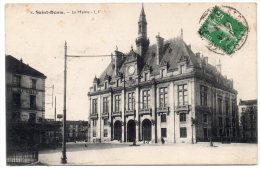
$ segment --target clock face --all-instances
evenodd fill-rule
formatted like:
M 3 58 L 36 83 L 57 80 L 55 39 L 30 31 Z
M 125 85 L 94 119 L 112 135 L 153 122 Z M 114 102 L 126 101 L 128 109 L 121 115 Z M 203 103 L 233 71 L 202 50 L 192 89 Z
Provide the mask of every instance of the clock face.
M 129 66 L 128 69 L 128 73 L 129 75 L 133 75 L 135 72 L 135 67 L 133 66 Z

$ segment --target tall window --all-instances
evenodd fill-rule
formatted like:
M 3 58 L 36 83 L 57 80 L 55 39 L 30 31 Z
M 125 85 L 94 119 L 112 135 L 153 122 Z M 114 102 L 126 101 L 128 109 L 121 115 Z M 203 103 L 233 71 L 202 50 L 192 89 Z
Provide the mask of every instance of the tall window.
M 178 85 L 178 105 L 184 105 L 188 104 L 188 97 L 187 84 L 181 84 L 183 85 Z
M 230 114 L 229 113 L 229 101 L 227 100 L 225 100 L 225 105 L 226 115 Z
M 235 117 L 236 107 L 234 102 L 232 102 L 232 116 Z
M 120 104 L 121 100 L 120 95 L 116 95 L 115 98 L 115 112 L 119 112 L 120 110 Z
M 105 129 L 104 130 L 103 136 L 106 137 L 108 136 L 108 131 L 109 130 Z
M 35 109 L 36 107 L 36 96 L 34 95 L 30 95 L 30 108 Z
M 222 117 L 219 117 L 219 127 L 222 127 L 223 125 Z
M 200 88 L 200 100 L 201 106 L 207 106 L 207 96 L 208 88 L 205 86 L 201 85 Z
M 218 110 L 219 114 L 222 114 L 222 99 L 220 98 L 218 98 Z
M 144 90 L 143 93 L 143 109 L 145 109 L 149 108 L 150 104 L 150 90 Z
M 116 82 L 116 87 L 118 87 L 120 83 L 120 79 L 117 79 Z
M 166 77 L 166 71 L 167 70 L 163 69 L 161 71 L 161 77 Z
M 207 128 L 203 128 L 204 138 L 206 139 L 208 136 L 208 129 Z
M 96 87 L 97 87 L 95 83 L 94 85 L 94 92 L 96 92 Z
M 167 87 L 163 87 L 165 88 L 160 88 L 159 91 L 159 107 L 164 108 L 162 107 L 167 107 L 168 97 Z
M 207 114 L 203 114 L 203 122 L 206 123 L 208 122 L 208 115 Z
M 103 113 L 107 113 L 109 112 L 108 108 L 109 110 L 108 105 L 108 98 L 107 97 L 103 97 Z
M 161 137 L 167 137 L 167 128 L 161 128 Z
M 166 114 L 162 114 L 161 117 L 161 123 L 163 123 L 167 121 L 166 116 Z
M 132 93 L 128 93 L 128 110 L 134 110 L 134 106 L 135 102 L 134 104 L 135 100 L 135 94 L 133 91 Z
M 36 89 L 36 79 L 31 79 L 31 87 L 32 89 Z
M 20 108 L 21 106 L 21 97 L 20 93 L 13 93 L 13 100 L 12 98 L 13 102 L 13 106 L 17 108 Z
M 181 127 L 180 130 L 180 138 L 186 138 L 187 136 L 187 131 L 186 127 Z
M 96 137 L 96 131 L 97 130 L 93 129 L 93 137 Z
M 181 74 L 185 73 L 185 69 L 184 65 L 181 65 L 180 68 L 180 74 Z
M 107 126 L 108 124 L 108 119 L 104 119 L 103 122 L 104 120 L 104 126 Z
M 144 81 L 147 81 L 148 79 L 148 73 L 146 71 L 144 74 Z
M 106 81 L 104 85 L 105 89 L 107 89 L 108 85 Z
M 186 113 L 180 113 L 180 122 L 186 122 Z
M 92 102 L 92 114 L 97 114 L 97 99 L 93 99 Z
M 97 125 L 97 121 L 98 120 L 94 119 L 92 121 L 93 126 L 96 126 Z
M 18 87 L 22 86 L 21 85 L 21 76 L 17 75 L 14 75 L 13 78 L 13 85 L 17 86 Z

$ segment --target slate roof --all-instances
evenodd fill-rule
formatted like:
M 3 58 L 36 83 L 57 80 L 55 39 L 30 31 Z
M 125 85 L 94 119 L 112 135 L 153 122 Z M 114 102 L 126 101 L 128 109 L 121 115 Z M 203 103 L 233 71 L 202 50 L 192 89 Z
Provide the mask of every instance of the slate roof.
M 9 72 L 13 73 L 26 75 L 38 77 L 45 78 L 47 77 L 42 73 L 26 64 L 21 61 L 10 55 L 6 55 L 6 72 Z

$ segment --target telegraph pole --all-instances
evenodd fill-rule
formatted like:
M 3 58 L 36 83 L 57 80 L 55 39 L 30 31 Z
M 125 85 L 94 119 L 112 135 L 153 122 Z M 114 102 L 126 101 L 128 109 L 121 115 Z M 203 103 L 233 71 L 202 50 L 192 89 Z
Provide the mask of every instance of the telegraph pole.
M 64 100 L 63 117 L 63 134 L 62 132 L 63 136 L 62 149 L 62 155 L 61 162 L 62 164 L 66 164 L 67 163 L 66 150 L 66 89 L 67 73 L 67 44 L 65 40 L 65 44 L 64 49 L 65 49 L 64 58 Z

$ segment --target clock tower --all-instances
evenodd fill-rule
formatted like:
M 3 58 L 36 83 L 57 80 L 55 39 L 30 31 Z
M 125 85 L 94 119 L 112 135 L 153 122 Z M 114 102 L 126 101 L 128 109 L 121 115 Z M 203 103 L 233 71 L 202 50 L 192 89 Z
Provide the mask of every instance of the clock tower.
M 141 12 L 139 17 L 138 26 L 138 36 L 136 40 L 136 44 L 138 53 L 139 55 L 143 56 L 148 48 L 149 44 L 149 39 L 147 39 L 147 24 L 145 12 L 143 7 L 143 3 L 142 6 Z

